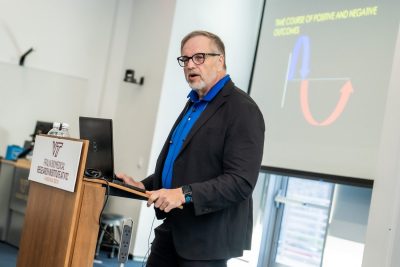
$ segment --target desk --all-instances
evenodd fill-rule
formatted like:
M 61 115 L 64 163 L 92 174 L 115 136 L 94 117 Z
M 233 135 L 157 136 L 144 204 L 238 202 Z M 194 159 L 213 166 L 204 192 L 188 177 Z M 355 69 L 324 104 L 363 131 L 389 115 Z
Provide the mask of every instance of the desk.
M 30 165 L 30 161 L 26 160 L 18 160 L 17 162 L 2 160 L 1 162 L 0 177 L 0 235 L 1 241 L 5 241 L 13 245 L 18 247 L 21 236 L 25 213 L 29 190 L 29 184 L 28 180 Z
M 11 191 L 12 183 L 14 175 L 15 165 L 14 167 L 14 162 L 3 160 L 1 160 L 0 164 L 0 240 L 5 242 L 6 237 L 8 221 L 9 217 L 9 206 Z

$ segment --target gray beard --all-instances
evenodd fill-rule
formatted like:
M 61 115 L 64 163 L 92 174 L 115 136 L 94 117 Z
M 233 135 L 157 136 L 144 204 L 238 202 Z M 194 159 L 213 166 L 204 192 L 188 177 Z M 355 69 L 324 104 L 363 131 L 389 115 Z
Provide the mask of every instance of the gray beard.
M 199 93 L 199 91 L 203 90 L 204 88 L 205 90 L 206 85 L 204 81 L 200 81 L 202 82 L 195 84 L 197 85 L 191 84 L 189 84 L 190 88 L 194 90 Z

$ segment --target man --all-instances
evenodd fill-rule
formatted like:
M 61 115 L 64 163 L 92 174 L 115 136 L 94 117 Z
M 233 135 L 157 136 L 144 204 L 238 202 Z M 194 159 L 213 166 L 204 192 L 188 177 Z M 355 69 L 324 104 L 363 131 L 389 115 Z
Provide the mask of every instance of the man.
M 252 192 L 256 184 L 262 157 L 265 127 L 262 115 L 256 104 L 246 93 L 235 87 L 226 71 L 224 44 L 217 35 L 204 31 L 194 31 L 185 36 L 181 43 L 181 55 L 177 61 L 183 69 L 187 81 L 192 90 L 189 94 L 189 101 L 175 123 L 164 145 L 157 161 L 155 172 L 141 182 L 136 182 L 124 174 L 119 175 L 126 183 L 145 188 L 149 192 L 148 206 L 154 204 L 158 219 L 165 219 L 163 223 L 155 229 L 155 237 L 146 266 L 188 266 L 193 267 L 226 266 L 228 258 L 241 256 L 244 249 L 250 249 L 252 229 Z

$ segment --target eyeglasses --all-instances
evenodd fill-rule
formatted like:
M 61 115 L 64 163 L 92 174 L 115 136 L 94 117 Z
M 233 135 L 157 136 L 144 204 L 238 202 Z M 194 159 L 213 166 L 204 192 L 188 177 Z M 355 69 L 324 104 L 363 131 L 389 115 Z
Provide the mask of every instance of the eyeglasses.
M 190 59 L 195 63 L 193 64 L 199 65 L 203 64 L 205 60 L 206 56 L 219 56 L 222 54 L 214 53 L 197 53 L 190 57 L 186 56 L 181 56 L 176 59 L 181 67 L 185 67 L 187 66 Z

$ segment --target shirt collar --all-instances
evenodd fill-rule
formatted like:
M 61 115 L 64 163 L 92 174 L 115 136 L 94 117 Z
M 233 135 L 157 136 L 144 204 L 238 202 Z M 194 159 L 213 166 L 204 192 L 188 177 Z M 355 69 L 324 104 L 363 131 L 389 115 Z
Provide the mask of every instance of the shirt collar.
M 230 80 L 230 76 L 227 74 L 214 85 L 208 93 L 204 96 L 202 100 L 208 102 L 212 100 L 218 93 L 223 87 L 226 83 L 226 82 Z M 197 92 L 195 90 L 191 90 L 189 94 L 188 95 L 188 99 L 189 97 L 190 101 L 195 103 L 200 102 Z

